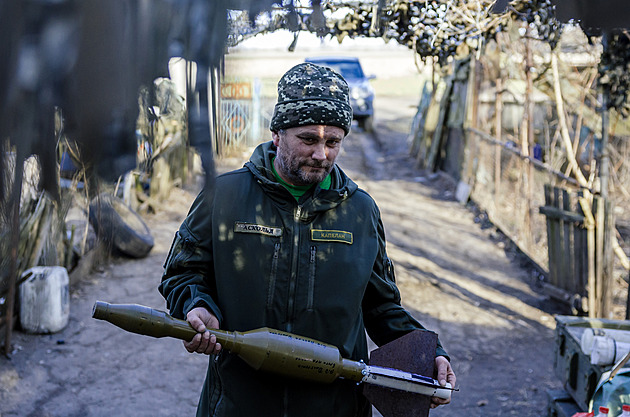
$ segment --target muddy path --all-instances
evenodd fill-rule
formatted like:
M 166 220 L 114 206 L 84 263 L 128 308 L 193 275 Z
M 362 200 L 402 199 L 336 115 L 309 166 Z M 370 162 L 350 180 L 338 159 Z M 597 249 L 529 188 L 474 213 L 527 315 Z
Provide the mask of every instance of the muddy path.
M 553 355 L 556 306 L 535 289 L 530 269 L 509 251 L 498 231 L 480 220 L 475 212 L 454 200 L 454 183 L 441 176 L 422 172 L 408 155 L 406 137 L 414 111 L 414 99 L 384 98 L 377 100 L 376 134 L 364 134 L 356 129 L 346 140 L 338 163 L 356 182 L 370 193 L 380 206 L 388 240 L 388 251 L 394 262 L 404 305 L 427 327 L 437 332 L 452 358 L 460 391 L 454 394 L 452 404 L 432 411 L 431 416 L 469 417 L 484 416 L 544 416 L 547 403 L 546 390 L 561 386 L 553 373 Z M 15 331 L 11 358 L 0 357 L 0 416 L 193 416 L 206 367 L 207 358 L 186 353 L 179 341 L 144 337 L 124 332 L 106 323 L 91 319 L 92 306 L 96 300 L 118 303 L 139 303 L 163 310 L 166 304 L 157 291 L 162 265 L 175 231 L 183 219 L 195 195 L 195 190 L 176 189 L 158 213 L 145 216 L 157 244 L 147 258 L 139 260 L 112 259 L 94 272 L 74 279 L 71 288 L 71 316 L 67 329 L 52 335 L 30 335 Z M 219 162 L 219 171 L 242 165 L 243 159 L 239 156 Z

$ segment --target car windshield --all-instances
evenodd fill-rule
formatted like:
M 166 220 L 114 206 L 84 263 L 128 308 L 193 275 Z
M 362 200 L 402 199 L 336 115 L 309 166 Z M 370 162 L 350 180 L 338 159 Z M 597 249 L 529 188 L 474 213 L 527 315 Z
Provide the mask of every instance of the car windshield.
M 328 67 L 334 70 L 342 75 L 346 79 L 358 79 L 365 78 L 361 67 L 358 62 L 335 62 L 321 61 L 319 62 L 315 61 L 316 64 Z

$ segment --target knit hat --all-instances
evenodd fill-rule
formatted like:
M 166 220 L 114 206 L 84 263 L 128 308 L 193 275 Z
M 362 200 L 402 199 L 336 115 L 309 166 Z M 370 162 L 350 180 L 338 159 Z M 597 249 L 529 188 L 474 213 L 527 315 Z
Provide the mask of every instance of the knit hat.
M 329 68 L 309 63 L 303 63 L 295 66 L 285 73 L 278 83 L 278 100 L 270 124 L 270 130 L 275 132 L 281 129 L 307 125 L 328 125 L 340 127 L 347 133 L 349 132 L 353 115 L 349 100 L 349 88 L 343 77 Z

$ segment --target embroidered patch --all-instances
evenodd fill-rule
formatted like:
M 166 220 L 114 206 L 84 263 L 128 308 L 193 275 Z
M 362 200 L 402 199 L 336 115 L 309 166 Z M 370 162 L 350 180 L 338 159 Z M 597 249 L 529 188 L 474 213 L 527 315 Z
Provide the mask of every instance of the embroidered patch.
M 246 233 L 261 234 L 269 236 L 278 237 L 282 235 L 282 228 L 272 227 L 242 222 L 235 222 L 234 228 L 234 232 Z
M 311 240 L 316 241 L 322 241 L 339 242 L 343 243 L 352 244 L 353 242 L 353 235 L 351 232 L 335 230 L 327 230 L 311 229 Z

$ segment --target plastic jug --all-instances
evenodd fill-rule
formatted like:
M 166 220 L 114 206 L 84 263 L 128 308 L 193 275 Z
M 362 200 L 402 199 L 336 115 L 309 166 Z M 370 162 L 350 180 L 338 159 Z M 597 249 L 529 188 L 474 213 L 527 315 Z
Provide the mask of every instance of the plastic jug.
M 60 331 L 67 325 L 69 316 L 69 278 L 66 268 L 59 266 L 38 266 L 24 272 L 22 277 L 29 276 L 20 286 L 19 292 L 20 300 L 20 322 L 24 331 L 32 333 L 52 333 Z

